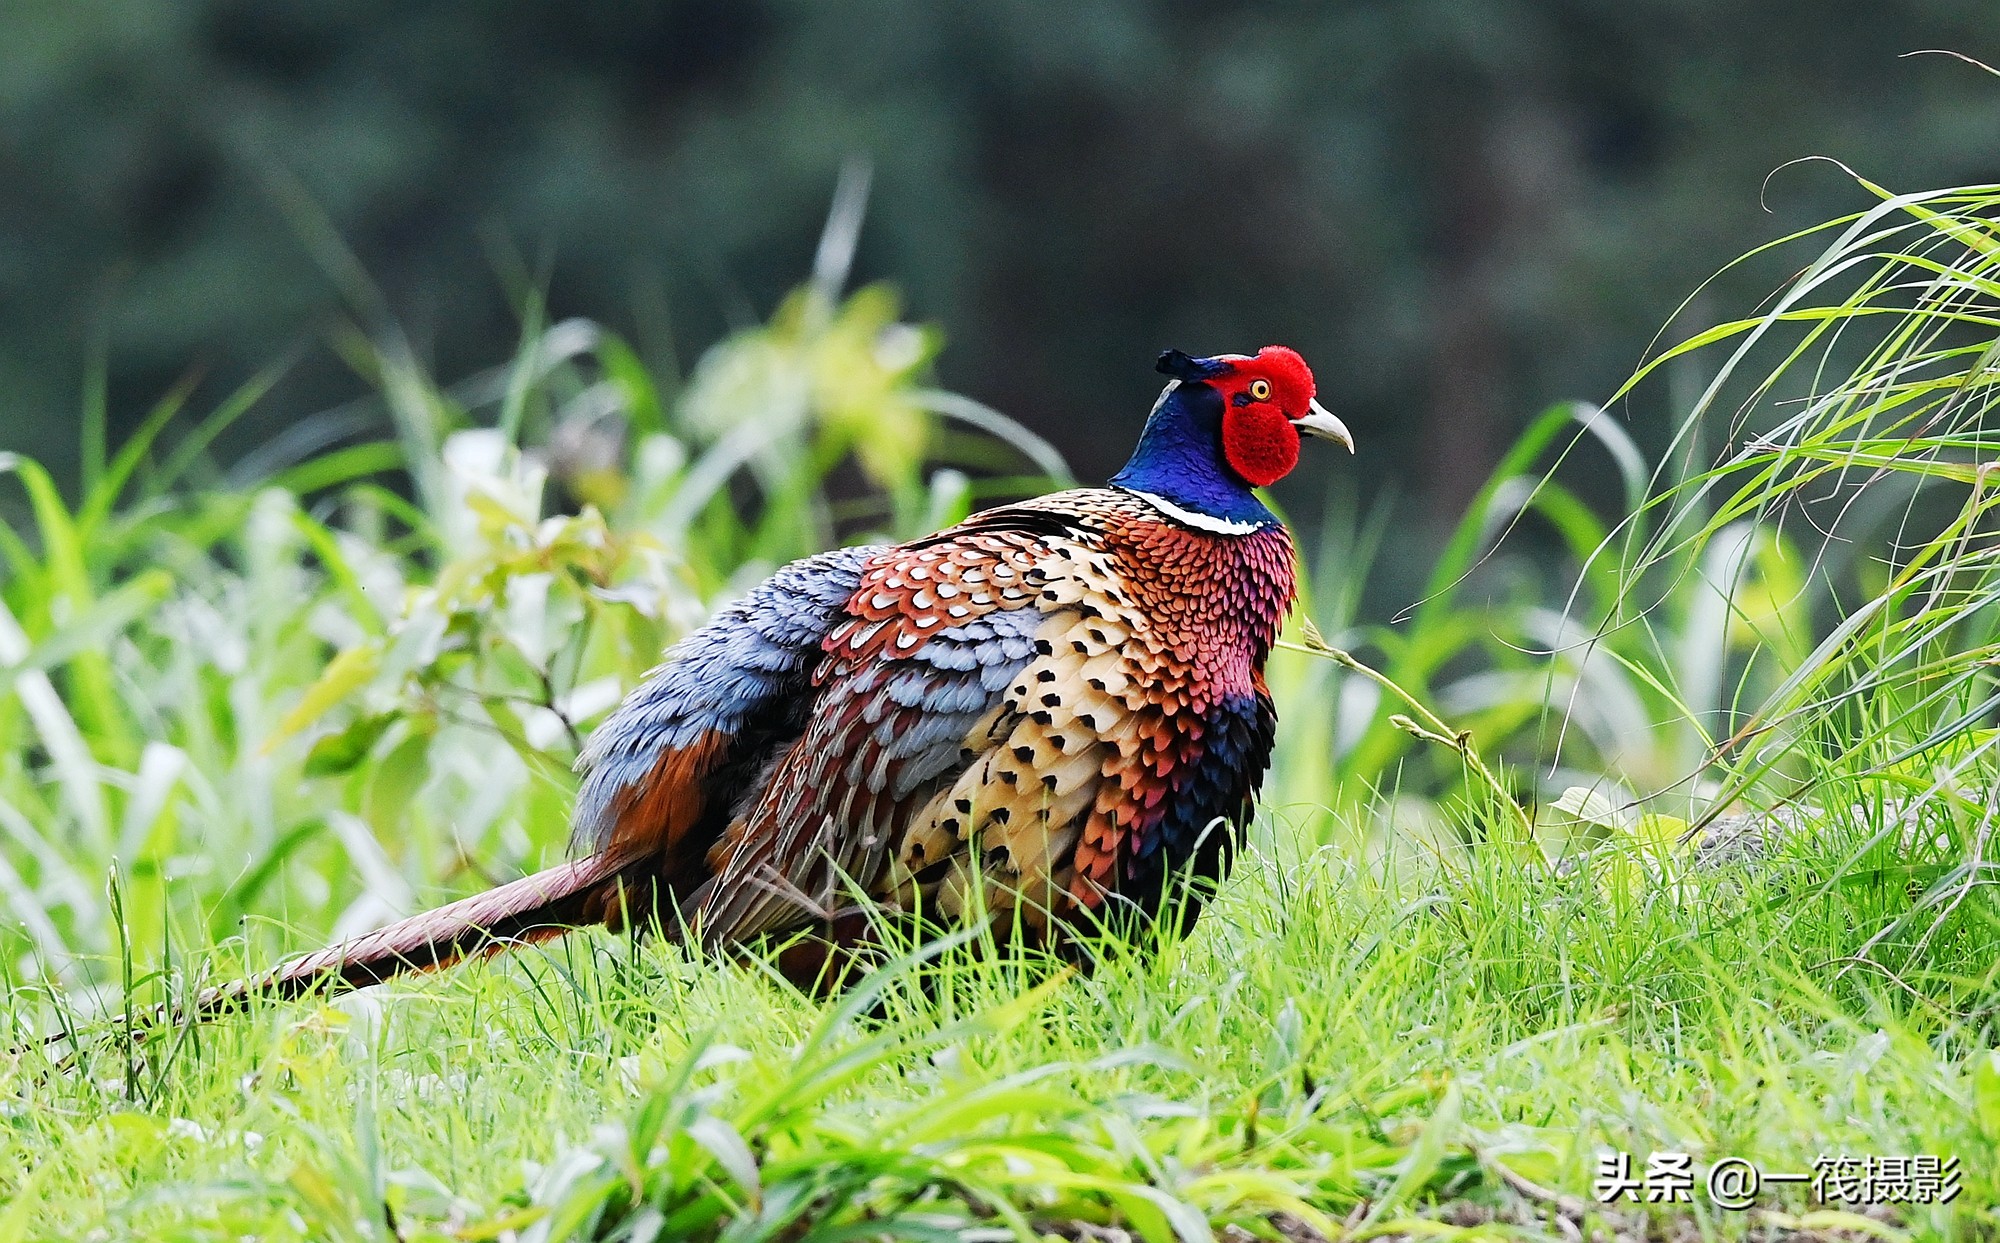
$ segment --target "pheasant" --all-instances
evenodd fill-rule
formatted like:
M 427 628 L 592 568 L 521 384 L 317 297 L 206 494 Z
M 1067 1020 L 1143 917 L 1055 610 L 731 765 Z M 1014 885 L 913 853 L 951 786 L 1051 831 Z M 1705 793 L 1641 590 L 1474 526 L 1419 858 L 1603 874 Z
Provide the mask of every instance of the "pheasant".
M 844 548 L 791 563 L 680 642 L 590 737 L 582 753 L 569 862 L 295 960 L 232 991 L 294 994 L 324 982 L 353 988 L 581 925 L 649 923 L 705 948 L 734 949 L 766 935 L 786 943 L 775 960 L 785 975 L 808 988 L 836 977 L 884 910 L 946 923 L 1009 919 L 1033 942 L 1061 948 L 1110 923 L 1130 931 L 1175 908 L 1186 926 L 1228 868 L 1272 751 L 1277 716 L 1261 670 L 1295 593 L 1294 547 L 1284 526 L 1253 492 L 1294 468 L 1304 433 L 1354 447 L 1347 428 L 1316 401 L 1312 374 L 1295 350 L 1270 345 L 1253 356 L 1161 353 L 1157 369 L 1169 377 L 1130 460 L 1106 488 L 1068 490 L 979 513 L 957 526 L 904 544 Z

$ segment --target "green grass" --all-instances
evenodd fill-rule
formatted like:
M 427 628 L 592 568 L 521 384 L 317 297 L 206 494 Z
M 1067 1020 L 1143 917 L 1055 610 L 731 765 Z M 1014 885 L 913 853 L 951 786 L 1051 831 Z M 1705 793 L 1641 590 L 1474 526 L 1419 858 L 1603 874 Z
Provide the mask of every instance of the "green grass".
M 1192 939 L 1065 972 L 992 946 L 920 946 L 836 1004 L 791 993 L 759 961 L 691 962 L 673 948 L 590 935 L 339 1001 L 264 1002 L 208 1025 L 129 1032 L 110 1020 L 558 857 L 578 742 L 675 637 L 778 563 L 837 541 L 911 536 L 1064 477 L 1046 446 L 992 410 L 927 386 L 937 334 L 902 323 L 887 289 L 841 294 L 842 245 L 768 323 L 733 336 L 685 372 L 581 321 L 548 325 L 528 295 L 517 357 L 455 385 L 429 377 L 367 297 L 331 343 L 375 392 L 360 424 L 342 413 L 225 471 L 207 448 L 275 379 L 264 375 L 198 419 L 180 388 L 114 453 L 86 396 L 86 474 L 73 498 L 32 461 L 0 460 L 22 500 L 0 532 L 0 905 L 0 1243 L 39 1238 L 610 1238 L 1133 1237 L 1758 1236 L 1790 1230 L 1932 1238 L 2000 1235 L 2000 911 L 1992 901 L 1999 585 L 1990 406 L 2000 341 L 2000 187 L 1900 197 L 1784 244 L 1820 248 L 1770 312 L 1708 329 L 1642 371 L 1694 365 L 1708 380 L 1654 466 L 1604 410 L 1559 406 L 1534 421 L 1457 525 L 1421 602 L 1388 623 L 1361 614 L 1362 582 L 1389 515 L 1336 509 L 1316 523 L 1305 617 L 1271 663 L 1281 745 L 1248 858 Z M 1827 1155 L 1957 1157 L 1958 1200 L 1863 1217 L 1775 1188 L 1747 1215 L 1708 1204 L 1598 1207 L 1589 1196 L 1600 1153 L 1739 1157 L 1792 1173 Z M 1712 816 L 1784 802 L 1803 810 L 1773 859 L 1705 870 L 1689 844 Z M 1610 515 L 1584 504 L 1581 472 L 1612 471 L 1625 499 Z M 1522 527 L 1563 551 L 1556 562 L 1518 554 Z M 846 193 L 828 237 L 851 238 L 859 200 Z
M 1016 957 L 956 954 L 888 968 L 835 1008 L 810 1003 L 752 964 L 692 963 L 677 951 L 586 934 L 525 955 L 339 1002 L 267 1004 L 204 1029 L 161 1032 L 133 1057 L 114 1039 L 61 1066 L 30 1053 L 10 1070 L 9 1154 L 0 1170 L 15 1198 L 0 1237 L 147 1237 L 390 1238 L 499 1237 L 829 1238 L 950 1231 L 977 1222 L 1031 1235 L 1118 1222 L 1151 1239 L 1194 1238 L 1229 1222 L 1269 1237 L 1279 1213 L 1323 1231 L 1471 1233 L 1479 1218 L 1535 1221 L 1555 1210 L 1506 1186 L 1496 1168 L 1586 1200 L 1600 1151 L 1679 1151 L 1801 1172 L 1827 1153 L 1958 1155 L 1966 1177 L 1954 1208 L 1914 1212 L 1884 1236 L 1977 1230 L 2000 1193 L 2000 1061 L 1976 1032 L 1917 996 L 1992 995 L 1991 916 L 1954 922 L 1911 978 L 1826 969 L 1858 951 L 1864 930 L 1908 903 L 1900 855 L 1876 846 L 1840 886 L 1819 883 L 1854 842 L 1854 826 L 1832 825 L 1810 846 L 1757 873 L 1700 873 L 1673 891 L 1622 886 L 1589 867 L 1562 878 L 1496 861 L 1416 878 L 1330 850 L 1254 859 L 1190 943 L 1056 977 Z M 1766 1209 L 1834 1224 L 1800 1192 L 1769 1197 Z M 1703 1209 L 1706 1226 L 1729 1236 L 1772 1219 Z M 1596 1224 L 1640 1229 L 1649 1213 L 1627 1206 Z

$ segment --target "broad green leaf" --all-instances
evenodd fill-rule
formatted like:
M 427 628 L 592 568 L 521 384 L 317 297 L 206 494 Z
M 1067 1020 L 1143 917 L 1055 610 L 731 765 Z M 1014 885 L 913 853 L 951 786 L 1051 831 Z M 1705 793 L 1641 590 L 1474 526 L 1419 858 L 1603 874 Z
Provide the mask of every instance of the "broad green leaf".
M 1624 830 L 1631 822 L 1632 818 L 1628 812 L 1620 808 L 1600 790 L 1578 787 L 1570 787 L 1548 805 L 1548 810 L 1573 820 L 1611 830 Z
M 1650 849 L 1672 851 L 1678 848 L 1689 826 L 1685 819 L 1656 813 L 1646 813 L 1633 821 L 1627 831 L 1636 840 Z
M 294 708 L 286 714 L 263 748 L 267 754 L 284 740 L 312 726 L 327 712 L 370 682 L 380 666 L 382 651 L 379 641 L 371 641 L 346 649 L 336 655 Z
M 318 738 L 308 753 L 303 768 L 304 775 L 314 777 L 339 775 L 350 771 L 364 759 L 383 734 L 401 715 L 399 710 L 359 716 L 345 728 Z

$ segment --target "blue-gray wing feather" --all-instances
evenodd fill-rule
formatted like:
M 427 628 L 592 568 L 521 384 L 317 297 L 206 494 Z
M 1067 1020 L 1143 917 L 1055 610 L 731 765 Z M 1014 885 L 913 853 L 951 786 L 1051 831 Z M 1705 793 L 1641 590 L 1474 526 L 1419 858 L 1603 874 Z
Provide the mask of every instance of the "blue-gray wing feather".
M 572 818 L 571 848 L 576 853 L 597 853 L 610 843 L 623 796 L 649 775 L 664 752 L 691 747 L 716 734 L 733 741 L 715 768 L 719 776 L 742 778 L 764 768 L 774 748 L 788 745 L 805 725 L 822 641 L 844 616 L 843 608 L 858 586 L 863 564 L 882 549 L 863 546 L 836 550 L 789 564 L 668 650 L 662 662 L 592 734 L 577 763 L 584 777 Z M 741 792 L 716 791 L 725 798 L 708 800 L 727 805 Z

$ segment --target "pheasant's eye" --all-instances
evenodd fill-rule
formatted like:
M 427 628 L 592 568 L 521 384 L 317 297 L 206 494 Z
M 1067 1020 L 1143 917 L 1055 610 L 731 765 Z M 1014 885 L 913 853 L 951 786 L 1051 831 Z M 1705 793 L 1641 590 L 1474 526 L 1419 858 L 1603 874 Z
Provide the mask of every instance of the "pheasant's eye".
M 1259 378 L 1252 381 L 1248 387 L 1248 391 L 1251 397 L 1258 401 L 1268 400 L 1272 392 L 1272 387 L 1269 381 L 1265 379 Z

